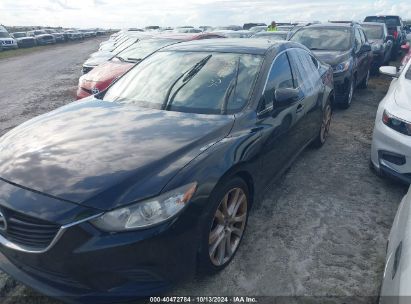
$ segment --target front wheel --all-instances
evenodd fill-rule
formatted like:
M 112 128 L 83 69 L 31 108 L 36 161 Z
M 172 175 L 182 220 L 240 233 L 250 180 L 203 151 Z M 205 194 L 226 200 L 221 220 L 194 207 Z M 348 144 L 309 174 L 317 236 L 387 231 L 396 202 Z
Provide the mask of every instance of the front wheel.
M 321 127 L 320 131 L 313 143 L 313 147 L 318 148 L 322 147 L 326 141 L 326 140 L 328 136 L 331 124 L 332 114 L 332 109 L 330 101 L 328 101 L 325 106 L 324 108 Z
M 351 105 L 354 93 L 355 87 L 355 78 L 353 78 L 350 82 L 349 86 L 349 90 L 348 94 L 345 98 L 344 102 L 340 104 L 343 109 L 348 109 Z
M 362 81 L 359 86 L 362 89 L 366 89 L 368 87 L 370 75 L 370 71 L 368 70 L 366 75 Z
M 223 185 L 219 186 L 211 197 L 212 208 L 206 219 L 205 224 L 203 229 L 202 242 L 199 259 L 199 266 L 201 271 L 208 273 L 214 273 L 222 269 L 228 265 L 234 256 L 242 240 L 247 225 L 249 206 L 250 205 L 248 188 L 245 182 L 239 177 L 234 177 Z

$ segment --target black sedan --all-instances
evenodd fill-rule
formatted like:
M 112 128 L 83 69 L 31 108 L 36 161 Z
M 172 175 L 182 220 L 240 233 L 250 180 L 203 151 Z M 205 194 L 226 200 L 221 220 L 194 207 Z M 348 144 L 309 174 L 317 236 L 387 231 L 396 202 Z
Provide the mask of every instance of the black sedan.
M 159 293 L 172 282 L 193 275 L 198 266 L 201 271 L 214 272 L 223 269 L 235 255 L 245 231 L 250 208 L 264 193 L 266 186 L 283 173 L 302 150 L 310 144 L 319 147 L 324 144 L 330 126 L 333 95 L 332 68 L 318 60 L 302 45 L 290 42 L 270 42 L 260 39 L 218 39 L 183 43 L 165 48 L 142 61 L 105 91 L 33 119 L 12 130 L 0 139 L 0 268 L 22 282 L 48 295 L 81 302 L 105 301 L 109 302 Z
M 334 71 L 335 98 L 336 104 L 344 108 L 350 107 L 353 97 L 355 89 L 359 87 L 363 89 L 367 88 L 370 74 L 370 68 L 373 57 L 371 47 L 363 30 L 359 24 L 354 22 L 348 22 L 346 23 L 333 23 L 315 24 L 304 27 L 293 33 L 289 40 L 301 43 L 314 52 L 316 56 L 333 67 Z

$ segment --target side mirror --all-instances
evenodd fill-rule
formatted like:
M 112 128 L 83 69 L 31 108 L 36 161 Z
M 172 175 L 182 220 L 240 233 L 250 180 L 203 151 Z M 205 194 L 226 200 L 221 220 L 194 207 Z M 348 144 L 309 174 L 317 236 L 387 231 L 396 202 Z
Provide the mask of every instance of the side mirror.
M 298 89 L 290 88 L 280 88 L 276 90 L 275 91 L 275 97 L 273 103 L 273 109 L 286 107 L 298 101 L 300 96 L 300 93 Z
M 387 35 L 386 37 L 386 41 L 394 41 L 394 36 L 392 35 Z
M 383 66 L 379 68 L 380 73 L 387 76 L 397 78 L 398 76 L 397 68 L 393 66 Z
M 371 52 L 372 49 L 370 45 L 369 44 L 365 44 L 361 46 L 360 52 L 364 53 L 367 52 Z

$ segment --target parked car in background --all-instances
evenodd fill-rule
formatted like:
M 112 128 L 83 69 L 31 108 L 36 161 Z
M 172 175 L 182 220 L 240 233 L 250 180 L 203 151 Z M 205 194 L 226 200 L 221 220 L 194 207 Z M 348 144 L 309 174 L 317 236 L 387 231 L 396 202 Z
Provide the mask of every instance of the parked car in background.
M 378 304 L 406 304 L 411 296 L 410 280 L 411 272 L 410 268 L 408 266 L 411 260 L 411 245 L 410 241 L 411 227 L 411 210 L 410 206 L 411 202 L 411 188 L 402 200 L 399 206 L 389 234 L 387 245 L 385 264 L 379 300 Z
M 287 40 L 287 39 L 289 32 L 283 31 L 279 31 L 273 32 L 261 31 L 263 32 L 259 32 L 253 35 L 252 38 L 258 38 L 274 40 Z
M 37 45 L 36 40 L 34 37 L 29 37 L 26 32 L 15 32 L 10 35 L 16 40 L 19 47 L 32 47 Z
M 53 35 L 57 43 L 58 42 L 64 42 L 65 40 L 64 33 L 62 32 L 58 32 L 57 30 L 53 29 L 44 29 L 45 32 L 49 34 Z
M 268 27 L 266 26 L 255 26 L 249 29 L 249 30 L 254 33 L 263 32 L 267 31 Z
M 265 23 L 245 23 L 243 26 L 243 30 L 252 30 L 250 29 L 254 27 L 261 26 L 267 28 L 267 24 Z
M 378 72 L 380 66 L 389 63 L 392 56 L 392 52 L 393 44 L 394 37 L 388 34 L 387 26 L 383 23 L 365 22 L 360 24 L 363 29 L 371 46 L 373 54 L 373 59 L 372 68 L 374 72 Z
M 377 173 L 395 177 L 406 183 L 411 183 L 411 67 L 411 61 L 409 61 L 399 74 L 396 67 L 392 66 L 384 66 L 380 68 L 380 73 L 394 78 L 385 97 L 380 103 L 377 111 L 373 135 L 371 153 L 371 164 Z
M 373 57 L 370 45 L 363 30 L 359 23 L 335 23 L 315 24 L 301 28 L 291 35 L 290 40 L 301 43 L 306 46 L 314 52 L 316 56 L 333 67 L 334 74 L 335 100 L 336 104 L 344 108 L 350 107 L 356 87 L 367 88 L 369 79 L 371 63 Z
M 76 30 L 65 30 L 64 32 L 64 36 L 66 41 L 72 41 L 79 40 L 83 39 L 83 34 Z
M 37 45 L 43 45 L 54 44 L 57 42 L 52 34 L 48 34 L 45 30 L 34 30 L 32 31 L 28 31 L 27 34 L 28 36 L 33 37 L 37 40 L 36 41 Z
M 217 31 L 213 31 L 210 33 L 223 36 L 227 38 L 248 38 L 252 36 L 253 32 L 244 30 L 235 31 L 231 30 L 219 30 Z
M 214 31 L 228 30 L 237 31 L 243 30 L 244 29 L 240 26 L 236 25 L 230 25 L 226 26 L 219 26 L 214 28 Z
M 126 302 L 132 298 L 158 294 L 175 281 L 193 277 L 197 270 L 214 273 L 226 267 L 233 259 L 242 240 L 252 205 L 265 195 L 267 186 L 284 173 L 303 150 L 310 144 L 320 147 L 326 140 L 331 121 L 332 68 L 318 61 L 306 47 L 288 41 L 271 43 L 260 39 L 215 39 L 176 44 L 161 50 L 145 59 L 103 93 L 80 102 L 72 103 L 28 121 L 0 138 L 0 207 L 9 224 L 8 231 L 15 231 L 23 225 L 24 233 L 0 233 L 0 268 L 17 280 L 47 294 L 60 294 L 74 302 L 104 299 L 111 303 Z
M 16 49 L 18 48 L 18 44 L 16 40 L 11 36 L 10 35 L 6 29 L 2 26 L 0 26 L 0 40 L 1 50 L 12 49 Z
M 202 29 L 190 27 L 191 28 L 184 27 L 182 28 L 178 28 L 174 29 L 174 32 L 179 33 L 202 33 L 203 31 Z
M 93 30 L 87 29 L 82 29 L 78 31 L 82 33 L 84 38 L 88 38 L 95 37 L 97 36 L 97 32 Z
M 293 30 L 294 29 L 294 25 L 283 25 L 281 26 L 277 26 L 277 30 L 280 31 L 284 31 L 289 32 Z
M 109 50 L 103 51 L 98 51 L 90 55 L 90 56 L 84 63 L 82 69 L 82 73 L 85 74 L 92 70 L 92 69 L 109 60 L 124 50 L 144 39 L 147 39 L 153 36 L 145 33 L 141 33 L 141 35 L 134 35 L 122 43 L 118 44 L 117 47 L 110 51 Z
M 403 23 L 401 17 L 392 15 L 380 15 L 378 16 L 367 16 L 364 20 L 364 22 L 378 22 L 386 24 L 388 30 L 388 34 L 393 36 L 394 40 L 393 41 L 392 58 L 394 61 L 398 57 L 400 50 L 401 45 L 405 42 L 406 36 Z
M 83 70 L 84 75 L 80 77 L 76 97 L 78 100 L 104 91 L 111 83 L 120 77 L 129 70 L 146 57 L 158 50 L 170 45 L 186 41 L 207 39 L 216 38 L 225 38 L 223 37 L 212 33 L 192 34 L 166 34 L 138 41 L 138 42 L 125 49 L 105 62 L 87 72 Z

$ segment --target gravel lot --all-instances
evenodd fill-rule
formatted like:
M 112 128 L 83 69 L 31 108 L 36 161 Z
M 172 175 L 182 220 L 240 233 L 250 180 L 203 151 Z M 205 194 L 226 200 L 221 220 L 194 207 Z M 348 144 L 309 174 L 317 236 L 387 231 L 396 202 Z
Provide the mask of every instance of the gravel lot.
M 314 297 L 335 296 L 357 296 L 353 302 L 373 303 L 378 292 L 384 265 L 386 240 L 399 202 L 406 191 L 406 187 L 375 176 L 368 168 L 369 154 L 375 114 L 379 102 L 387 90 L 390 80 L 383 77 L 373 77 L 368 90 L 357 90 L 351 109 L 345 110 L 335 110 L 331 133 L 328 141 L 321 150 L 309 149 L 302 154 L 285 176 L 271 185 L 262 201 L 256 204 L 251 214 L 246 235 L 235 259 L 224 271 L 216 275 L 198 278 L 190 282 L 180 283 L 169 293 L 173 295 L 278 296 L 310 296 Z M 79 44 L 61 45 L 43 52 L 0 61 L 0 69 L 5 77 L 0 77 L 0 135 L 23 121 L 72 101 L 80 72 L 81 64 L 91 52 L 95 50 L 100 40 L 94 39 Z M 15 282 L 6 275 L 0 273 L 0 295 L 3 299 L 2 303 L 59 303 L 41 296 L 35 292 Z M 287 297 L 286 303 L 293 302 Z

